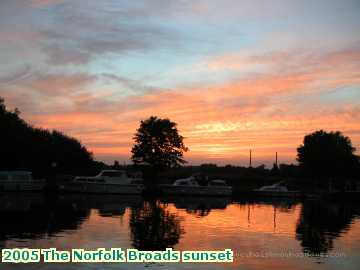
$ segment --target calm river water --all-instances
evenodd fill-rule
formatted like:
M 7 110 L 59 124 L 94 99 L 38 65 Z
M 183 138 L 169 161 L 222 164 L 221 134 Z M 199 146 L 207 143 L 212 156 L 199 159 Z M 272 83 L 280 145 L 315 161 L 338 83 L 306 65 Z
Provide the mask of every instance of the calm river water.
M 360 204 L 311 201 L 300 202 L 284 200 L 238 200 L 206 198 L 191 198 L 163 199 L 159 201 L 145 202 L 141 197 L 103 196 L 94 195 L 88 196 L 77 195 L 53 197 L 45 197 L 38 195 L 0 195 L 0 248 L 28 247 L 33 248 L 46 248 L 55 247 L 59 250 L 69 250 L 73 248 L 95 249 L 101 247 L 107 248 L 120 247 L 124 249 L 134 247 L 140 250 L 161 250 L 167 247 L 172 247 L 176 250 L 222 250 L 230 247 L 234 252 L 234 263 L 170 264 L 66 264 L 0 264 L 0 269 L 224 269 L 360 269 Z

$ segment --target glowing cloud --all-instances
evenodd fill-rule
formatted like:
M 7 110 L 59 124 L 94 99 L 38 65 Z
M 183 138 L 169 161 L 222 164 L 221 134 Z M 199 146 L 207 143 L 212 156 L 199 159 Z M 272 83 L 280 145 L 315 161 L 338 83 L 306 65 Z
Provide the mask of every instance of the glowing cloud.
M 34 0 L 26 2 L 15 0 L 1 3 L 0 19 L 0 57 L 5 60 L 0 64 L 0 94 L 10 107 L 19 107 L 24 118 L 33 124 L 47 128 L 56 128 L 80 138 L 94 153 L 96 157 L 110 162 L 114 159 L 129 160 L 132 138 L 140 120 L 153 115 L 169 118 L 177 123 L 190 151 L 185 157 L 192 163 L 212 162 L 246 164 L 249 148 L 253 149 L 255 164 L 271 164 L 275 151 L 279 152 L 281 162 L 295 162 L 296 148 L 301 142 L 304 135 L 317 129 L 340 130 L 352 138 L 355 148 L 360 146 L 360 40 L 356 30 L 360 22 L 360 7 L 352 1 L 318 1 L 312 7 L 305 1 L 283 3 L 280 7 L 276 1 L 268 1 L 264 9 L 264 2 L 226 0 L 220 5 L 216 0 L 200 3 L 189 1 L 129 1 L 119 2 L 110 0 L 93 2 L 84 1 Z M 329 18 L 340 18 L 335 23 Z

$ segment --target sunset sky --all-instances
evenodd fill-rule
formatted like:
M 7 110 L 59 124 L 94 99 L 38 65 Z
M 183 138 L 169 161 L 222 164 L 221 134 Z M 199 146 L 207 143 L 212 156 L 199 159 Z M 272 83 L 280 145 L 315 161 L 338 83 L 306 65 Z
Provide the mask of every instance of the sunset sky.
M 221 164 L 248 165 L 248 149 L 253 149 L 255 166 L 263 163 L 270 165 L 274 161 L 275 151 L 279 153 L 279 162 L 295 162 L 297 148 L 305 134 L 320 129 L 341 131 L 352 139 L 354 146 L 360 149 L 360 0 L 248 0 L 212 0 L 132 0 L 0 0 L 0 94 L 10 109 L 19 108 L 23 118 L 36 126 L 60 130 L 81 140 L 94 154 L 97 159 L 112 163 L 114 159 L 129 162 L 133 136 L 140 121 L 152 115 L 167 117 L 176 122 L 190 150 L 184 157 L 192 164 L 211 162 Z

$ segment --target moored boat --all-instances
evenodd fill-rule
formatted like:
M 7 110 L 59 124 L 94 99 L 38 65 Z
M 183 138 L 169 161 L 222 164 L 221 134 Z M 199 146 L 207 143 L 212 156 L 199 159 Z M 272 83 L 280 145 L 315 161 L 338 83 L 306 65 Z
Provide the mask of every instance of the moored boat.
M 36 191 L 42 191 L 44 188 L 46 181 L 43 179 L 33 179 L 32 174 L 31 172 L 27 171 L 0 171 L 0 191 L 7 192 Z
M 75 177 L 72 181 L 64 182 L 59 185 L 59 190 L 63 192 L 82 193 L 91 193 L 114 194 L 141 194 L 144 188 L 142 178 L 137 177 L 129 177 L 126 171 L 120 170 L 103 170 L 97 175 L 92 177 L 82 176 Z
M 232 187 L 227 185 L 225 181 L 219 179 L 208 181 L 207 184 L 200 185 L 198 179 L 194 176 L 189 176 L 191 177 L 176 180 L 173 184 L 166 184 L 160 185 L 160 188 L 165 195 L 178 195 L 191 196 L 195 195 L 206 196 L 232 196 Z
M 303 194 L 299 191 L 295 190 L 291 190 L 291 191 L 285 186 L 285 182 L 281 181 L 272 185 L 264 186 L 257 189 L 254 189 L 253 192 L 254 194 L 269 197 L 301 197 L 302 195 Z

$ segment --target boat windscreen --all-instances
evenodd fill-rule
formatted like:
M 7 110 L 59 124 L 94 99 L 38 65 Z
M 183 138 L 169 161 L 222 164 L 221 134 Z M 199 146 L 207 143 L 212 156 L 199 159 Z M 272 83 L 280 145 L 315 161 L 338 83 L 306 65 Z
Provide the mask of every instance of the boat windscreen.
M 120 171 L 118 172 L 112 172 L 108 171 L 110 172 L 104 172 L 103 171 L 102 176 L 111 177 L 122 177 L 124 173 Z

